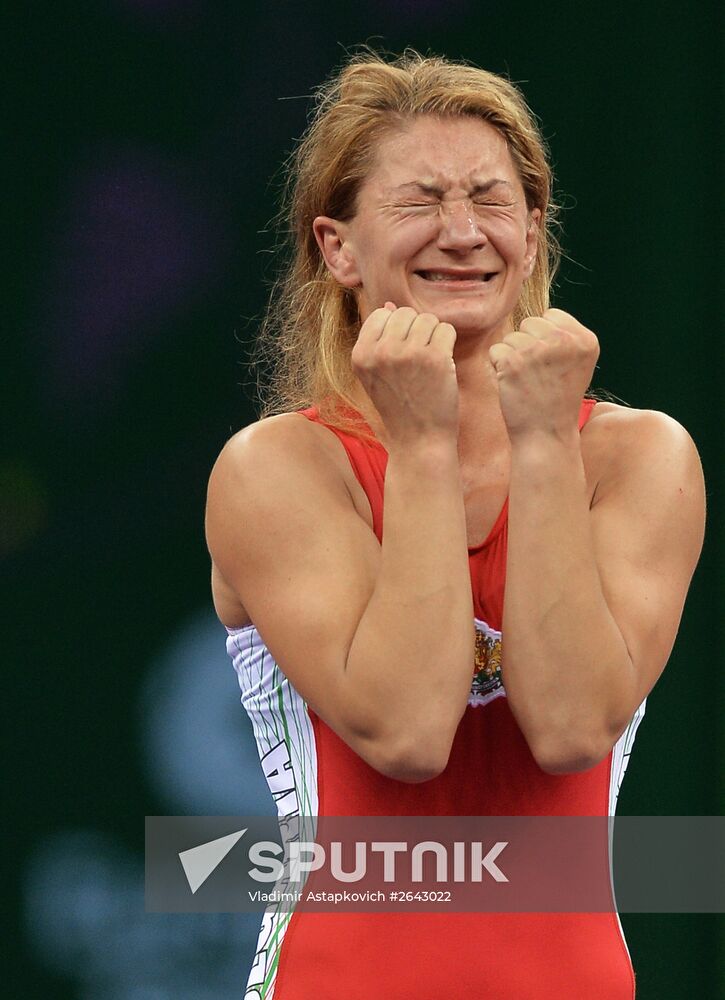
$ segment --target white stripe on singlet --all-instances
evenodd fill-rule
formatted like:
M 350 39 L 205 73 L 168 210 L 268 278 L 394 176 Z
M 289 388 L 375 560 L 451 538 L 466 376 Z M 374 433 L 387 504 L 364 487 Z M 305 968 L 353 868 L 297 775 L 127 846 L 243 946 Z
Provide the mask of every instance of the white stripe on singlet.
M 609 802 L 609 816 L 614 818 L 620 788 L 629 762 L 637 730 L 644 716 L 646 708 L 645 698 L 635 712 L 627 727 L 613 748 L 610 769 Z M 617 908 L 614 887 L 613 864 L 613 824 L 610 823 L 608 852 L 609 854 L 610 882 L 620 936 L 631 963 L 631 957 Z
M 228 629 L 226 648 L 232 660 L 242 694 L 241 701 L 250 718 L 263 771 L 281 819 L 296 817 L 316 817 L 318 808 L 316 741 L 306 703 L 290 683 L 274 660 L 255 627 L 250 625 L 239 629 Z M 274 904 L 263 915 L 256 953 L 244 995 L 246 1000 L 270 1000 L 273 995 L 283 939 L 292 915 L 288 905 Z

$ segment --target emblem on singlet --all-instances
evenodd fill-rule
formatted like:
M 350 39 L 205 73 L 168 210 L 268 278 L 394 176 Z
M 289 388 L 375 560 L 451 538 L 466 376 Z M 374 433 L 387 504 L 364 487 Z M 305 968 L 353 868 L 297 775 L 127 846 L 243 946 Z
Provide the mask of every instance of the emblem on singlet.
M 468 699 L 468 704 L 474 706 L 483 705 L 497 697 L 505 695 L 501 672 L 501 647 L 502 633 L 492 628 L 485 622 L 474 618 L 476 631 L 475 640 L 475 660 L 471 692 Z

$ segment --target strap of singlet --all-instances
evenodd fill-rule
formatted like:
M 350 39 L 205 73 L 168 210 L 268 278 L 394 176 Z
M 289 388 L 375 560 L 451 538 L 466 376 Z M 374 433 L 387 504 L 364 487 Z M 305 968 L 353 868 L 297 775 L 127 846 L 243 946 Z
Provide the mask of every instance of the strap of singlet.
M 373 518 L 373 529 L 380 542 L 382 539 L 382 504 L 385 470 L 387 463 L 387 453 L 379 442 L 363 442 L 358 438 L 326 423 L 320 417 L 318 408 L 314 405 L 298 411 L 311 420 L 322 424 L 335 433 L 345 448 L 354 473 L 368 497 Z M 586 397 L 581 403 L 578 422 L 580 432 L 588 421 L 597 401 Z M 508 502 L 507 498 L 489 536 L 480 548 L 487 544 L 500 529 L 506 517 Z
M 592 413 L 594 408 L 597 403 L 597 399 L 587 398 L 583 398 L 580 408 L 578 423 L 579 430 L 581 431 L 588 421 Z
M 363 441 L 357 437 L 327 423 L 320 418 L 319 410 L 315 405 L 298 411 L 309 419 L 325 426 L 336 435 L 344 447 L 353 471 L 368 498 L 373 520 L 373 530 L 378 540 L 382 543 L 383 502 L 384 480 L 387 463 L 387 452 L 378 441 Z

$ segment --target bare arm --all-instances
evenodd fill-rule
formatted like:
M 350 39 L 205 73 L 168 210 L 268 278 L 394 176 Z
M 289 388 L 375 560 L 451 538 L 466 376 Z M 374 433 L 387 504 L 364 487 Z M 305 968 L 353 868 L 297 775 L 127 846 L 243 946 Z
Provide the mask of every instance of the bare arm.
M 207 539 L 215 565 L 243 603 L 271 652 L 302 697 L 368 763 L 389 776 L 408 781 L 426 780 L 443 771 L 470 688 L 474 649 L 473 614 L 455 425 L 442 434 L 408 419 L 395 426 L 386 475 L 383 548 L 354 508 L 342 476 L 318 444 L 320 429 L 310 426 L 304 417 L 291 414 L 265 420 L 238 435 L 224 449 L 211 476 L 207 514 Z M 420 370 L 420 361 L 413 359 L 410 370 Z M 431 388 L 420 385 L 421 400 Z
M 574 421 L 519 422 L 512 435 L 512 457 L 503 672 L 511 707 L 541 767 L 555 773 L 586 769 L 604 758 L 662 672 L 673 644 L 690 580 L 701 548 L 704 514 L 702 474 L 695 449 L 683 428 L 661 414 L 621 410 L 603 416 L 585 434 L 598 435 L 602 476 L 590 511 L 579 435 Z

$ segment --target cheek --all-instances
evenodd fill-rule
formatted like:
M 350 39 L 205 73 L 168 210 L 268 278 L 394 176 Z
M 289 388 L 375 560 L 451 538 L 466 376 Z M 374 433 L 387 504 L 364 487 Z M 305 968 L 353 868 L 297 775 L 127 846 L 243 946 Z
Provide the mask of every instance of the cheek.
M 401 225 L 400 229 L 394 239 L 394 257 L 399 263 L 404 264 L 414 259 L 417 254 L 435 241 L 439 230 L 439 226 L 435 217 L 422 217 L 414 220 L 408 220 L 406 225 Z
M 418 254 L 428 246 L 435 237 L 436 227 L 434 222 L 420 223 L 414 226 L 401 226 L 398 231 L 389 234 L 387 239 L 369 244 L 370 248 L 379 247 L 378 252 L 367 253 L 360 269 L 364 281 L 366 276 L 368 281 L 376 280 L 385 284 L 393 277 L 414 268 Z
M 518 226 L 514 228 L 510 227 L 500 227 L 498 232 L 492 231 L 490 237 L 503 255 L 513 263 L 522 263 L 528 251 L 528 245 L 526 232 L 524 228 Z

